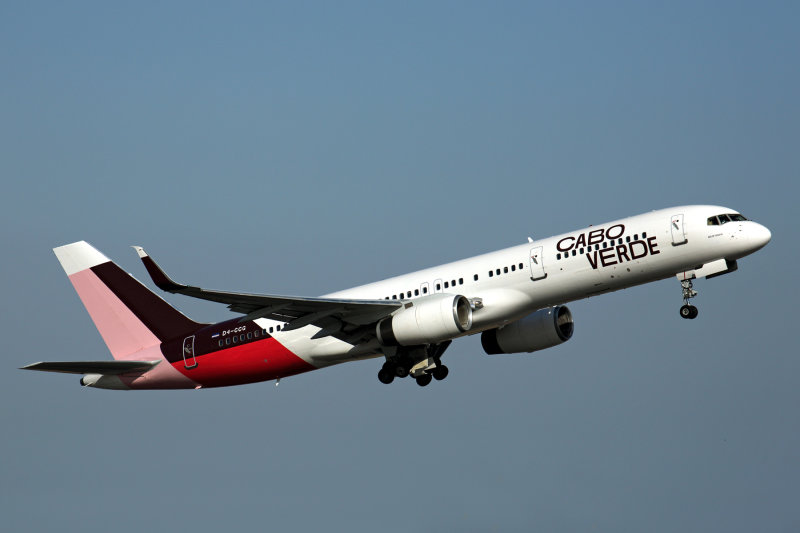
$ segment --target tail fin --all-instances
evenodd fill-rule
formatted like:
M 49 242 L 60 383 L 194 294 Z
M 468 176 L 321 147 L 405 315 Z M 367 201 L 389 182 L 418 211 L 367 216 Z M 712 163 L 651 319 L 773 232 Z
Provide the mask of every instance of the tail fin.
M 88 243 L 81 241 L 53 249 L 56 255 L 114 358 L 125 360 L 136 359 L 135 354 L 145 348 L 160 344 L 165 341 L 188 335 L 202 326 L 186 317 L 127 273 Z

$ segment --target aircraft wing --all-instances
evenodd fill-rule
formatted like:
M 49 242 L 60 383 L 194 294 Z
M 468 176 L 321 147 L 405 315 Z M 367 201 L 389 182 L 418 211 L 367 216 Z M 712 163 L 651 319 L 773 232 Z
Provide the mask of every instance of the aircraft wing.
M 39 362 L 22 367 L 22 369 L 65 373 L 82 374 L 92 374 L 115 375 L 126 373 L 143 372 L 150 369 L 161 361 L 140 361 L 114 360 L 112 361 L 69 361 L 47 362 Z
M 264 318 L 288 322 L 287 329 L 296 329 L 316 322 L 327 317 L 333 317 L 354 325 L 364 325 L 376 322 L 402 306 L 402 302 L 387 300 L 351 300 L 252 294 L 210 290 L 178 283 L 169 278 L 148 254 L 140 246 L 133 246 L 137 252 L 154 283 L 161 289 L 168 292 L 226 304 L 231 311 L 244 314 L 243 321 Z

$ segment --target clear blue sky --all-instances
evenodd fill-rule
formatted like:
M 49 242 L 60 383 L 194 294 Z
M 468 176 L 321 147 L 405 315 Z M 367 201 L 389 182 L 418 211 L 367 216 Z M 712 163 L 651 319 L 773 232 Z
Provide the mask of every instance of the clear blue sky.
M 796 2 L 413 2 L 391 3 L 24 2 L 0 6 L 0 207 L 3 367 L 0 377 L 0 524 L 7 531 L 275 530 L 428 531 L 790 531 L 799 528 L 800 435 L 797 342 L 797 210 L 800 125 L 799 12 Z M 379 361 L 353 363 L 268 384 L 214 390 L 117 393 L 79 388 L 76 377 L 16 371 L 34 360 L 107 359 L 107 352 L 50 248 L 85 238 L 142 280 L 146 275 L 129 245 L 142 245 L 177 278 L 212 288 L 313 296 L 626 215 L 684 203 L 722 203 L 771 228 L 774 241 L 731 275 L 697 283 L 699 319 L 681 321 L 678 281 L 666 281 L 571 304 L 577 330 L 571 342 L 537 355 L 484 356 L 475 337 L 455 342 L 446 355 L 450 378 L 423 390 L 408 380 L 384 387 L 376 379 Z M 222 320 L 231 315 L 221 306 L 168 296 L 169 301 L 197 320 Z

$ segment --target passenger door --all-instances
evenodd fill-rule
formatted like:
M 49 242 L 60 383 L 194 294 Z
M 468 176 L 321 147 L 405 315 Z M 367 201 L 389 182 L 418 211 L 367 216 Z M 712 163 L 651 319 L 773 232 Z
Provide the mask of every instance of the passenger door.
M 195 356 L 194 346 L 195 336 L 191 336 L 184 339 L 183 346 L 183 355 L 185 367 L 186 369 L 197 367 L 197 362 Z
M 544 279 L 547 275 L 544 270 L 543 257 L 543 247 L 537 247 L 530 250 L 530 257 L 531 279 L 534 280 Z
M 687 243 L 687 239 L 684 226 L 684 215 L 682 214 L 672 215 L 670 225 L 673 247 Z

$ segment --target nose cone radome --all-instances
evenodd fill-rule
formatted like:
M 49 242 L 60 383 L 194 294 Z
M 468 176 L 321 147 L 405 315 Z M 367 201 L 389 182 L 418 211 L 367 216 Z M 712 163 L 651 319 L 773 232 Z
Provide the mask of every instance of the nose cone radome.
M 757 250 L 763 247 L 770 242 L 771 238 L 771 233 L 769 229 L 762 225 L 756 223 L 751 230 L 750 235 L 750 239 L 754 247 L 754 250 Z

